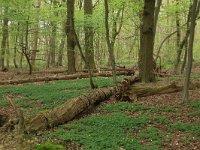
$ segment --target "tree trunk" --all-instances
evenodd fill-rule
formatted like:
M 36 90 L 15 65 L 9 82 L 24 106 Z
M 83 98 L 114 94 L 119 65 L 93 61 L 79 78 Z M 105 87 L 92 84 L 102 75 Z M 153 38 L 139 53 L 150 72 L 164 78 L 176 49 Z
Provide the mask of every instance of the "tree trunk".
M 147 85 L 148 86 L 141 85 L 143 86 L 135 86 L 131 87 L 131 89 L 130 93 L 134 93 L 138 98 L 141 97 L 145 97 L 147 96 L 158 95 L 172 93 L 179 92 L 183 90 L 183 86 L 180 85 L 176 85 L 174 81 L 173 83 L 170 84 L 165 86 L 156 87 L 152 87 Z M 189 88 L 191 90 L 199 89 L 200 87 L 200 83 L 193 83 L 195 84 L 191 84 Z
M 65 75 L 59 76 L 47 77 L 31 78 L 24 79 L 10 80 L 6 80 L 0 81 L 0 85 L 15 84 L 31 83 L 38 82 L 45 82 L 59 80 L 70 80 L 77 79 L 88 78 L 91 76 L 87 73 L 78 73 L 80 74 Z M 112 77 L 112 74 L 110 73 L 95 73 L 94 72 L 93 77 Z M 133 74 L 134 73 L 129 74 L 131 73 L 125 71 L 121 71 L 116 73 L 118 75 L 124 75 L 128 76 L 128 75 L 132 76 Z
M 175 14 L 176 12 L 176 27 L 177 31 L 176 36 L 177 34 L 176 43 L 176 59 L 174 69 L 174 73 L 177 74 L 178 74 L 179 66 L 181 59 L 181 55 L 182 49 L 180 47 L 181 36 L 180 21 L 179 12 L 176 11 Z M 176 0 L 176 4 L 178 7 L 179 3 L 178 0 Z
M 185 77 L 184 85 L 183 96 L 183 102 L 188 102 L 189 100 L 189 84 L 191 71 L 192 67 L 193 53 L 193 47 L 194 37 L 196 21 L 196 12 L 200 12 L 199 11 L 200 8 L 196 6 L 199 6 L 200 6 L 200 5 L 198 5 L 198 3 L 200 4 L 200 1 L 196 0 L 193 1 L 193 2 L 191 14 L 191 18 L 190 31 L 189 41 L 188 50 L 187 67 L 186 66 Z
M 8 38 L 8 18 L 6 18 L 7 12 L 8 14 L 8 7 L 5 7 L 4 12 L 4 16 L 5 14 L 3 21 L 2 35 L 1 50 L 1 60 L 0 65 L 2 70 L 6 69 L 5 68 L 5 60 L 6 46 Z
M 154 26 L 154 16 L 155 4 L 155 0 L 145 0 L 144 8 L 143 12 L 143 16 L 141 30 L 140 48 L 139 55 L 139 75 L 141 79 L 142 82 L 150 82 L 155 81 L 155 77 L 153 73 L 153 55 L 154 37 L 154 32 L 153 34 Z
M 38 47 L 38 38 L 39 34 L 38 36 L 39 32 L 39 13 L 41 4 L 41 0 L 37 0 L 35 6 L 36 18 L 35 17 L 36 22 L 34 26 L 34 29 L 32 43 L 31 58 L 31 63 L 33 67 L 34 70 L 35 67 L 36 53 L 37 53 Z
M 65 30 L 65 22 L 64 20 L 63 29 L 61 41 L 59 48 L 58 58 L 57 62 L 57 66 L 63 66 L 63 52 L 65 44 L 66 36 L 65 32 L 64 34 Z
M 23 47 L 22 46 L 22 51 L 25 56 L 29 69 L 29 75 L 33 74 L 32 73 L 32 66 L 30 58 L 30 51 L 28 51 L 29 47 L 28 45 L 29 45 L 28 39 L 29 31 L 29 16 L 26 22 L 25 38 L 25 43 Z
M 94 37 L 93 24 L 91 21 L 92 20 L 93 10 L 92 0 L 84 0 L 84 9 L 85 21 L 84 25 L 85 39 L 85 57 L 88 62 L 89 63 L 85 64 L 85 67 L 88 68 L 90 64 L 90 68 L 92 69 L 95 69 L 96 68 L 94 58 L 94 52 L 93 41 Z
M 113 76 L 113 82 L 116 86 L 117 84 L 116 74 L 115 63 L 114 48 L 115 47 L 112 47 L 111 43 L 109 37 L 110 39 L 109 26 L 108 20 L 109 18 L 109 11 L 108 4 L 108 0 L 104 0 L 105 10 L 105 20 L 106 36 L 106 40 L 109 53 L 109 58 L 111 63 Z
M 67 0 L 67 19 L 66 26 L 67 42 L 67 48 L 68 64 L 68 74 L 72 74 L 76 72 L 75 63 L 75 49 L 74 51 L 76 43 L 75 41 L 75 37 L 74 33 L 76 33 L 72 30 L 74 30 L 74 6 L 75 0 Z

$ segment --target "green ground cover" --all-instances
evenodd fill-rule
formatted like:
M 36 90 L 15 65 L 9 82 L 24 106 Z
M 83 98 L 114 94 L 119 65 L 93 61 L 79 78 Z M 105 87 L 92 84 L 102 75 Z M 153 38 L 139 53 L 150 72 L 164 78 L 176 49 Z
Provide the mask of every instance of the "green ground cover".
M 91 92 L 94 91 L 90 89 L 88 79 L 79 79 L 75 80 L 55 81 L 47 83 L 42 83 L 15 85 L 0 86 L 0 107 L 4 106 L 8 104 L 7 100 L 3 97 L 6 95 L 12 95 L 14 103 L 28 111 L 30 113 L 36 113 L 36 112 L 45 110 L 50 109 L 61 104 L 67 100 L 69 100 L 82 94 Z M 94 78 L 94 82 L 100 87 L 112 86 L 112 78 Z M 122 76 L 117 78 L 119 78 L 119 80 L 123 78 Z

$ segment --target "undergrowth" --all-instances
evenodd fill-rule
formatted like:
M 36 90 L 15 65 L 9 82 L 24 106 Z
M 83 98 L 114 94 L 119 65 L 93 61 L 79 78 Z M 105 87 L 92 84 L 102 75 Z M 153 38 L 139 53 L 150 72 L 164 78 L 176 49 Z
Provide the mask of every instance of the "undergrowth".
M 134 150 L 132 149 L 140 150 L 155 149 L 155 147 L 159 148 L 158 142 L 153 143 L 150 145 L 143 145 L 139 143 L 142 139 L 146 139 L 147 138 L 141 135 L 139 139 L 130 134 L 130 133 L 138 130 L 146 126 L 152 119 L 148 116 L 143 115 L 136 117 L 131 117 L 123 113 L 115 113 L 107 115 L 93 116 L 87 118 L 83 118 L 78 121 L 71 124 L 61 126 L 53 133 L 51 133 L 47 136 L 51 138 L 56 138 L 64 140 L 68 142 L 75 142 L 83 147 L 83 149 L 90 150 L 100 150 L 104 149 L 109 150 L 118 150 L 120 147 L 129 150 Z M 152 137 L 156 140 L 159 140 L 161 134 L 157 135 L 158 130 L 150 132 L 146 133 L 148 137 L 149 136 L 154 135 L 157 137 Z
M 5 95 L 12 95 L 14 103 L 18 104 L 17 105 L 27 109 L 32 108 L 36 108 L 32 111 L 40 111 L 53 108 L 53 107 L 57 106 L 70 99 L 78 96 L 82 94 L 92 92 L 90 88 L 88 79 L 79 79 L 75 80 L 55 81 L 52 82 L 46 83 L 41 83 L 17 85 L 0 86 L 0 107 L 5 105 L 9 103 L 4 98 Z M 99 87 L 112 86 L 112 78 L 94 78 L 94 81 Z M 123 77 L 117 77 L 120 79 Z M 35 107 L 36 104 L 40 104 L 38 105 Z

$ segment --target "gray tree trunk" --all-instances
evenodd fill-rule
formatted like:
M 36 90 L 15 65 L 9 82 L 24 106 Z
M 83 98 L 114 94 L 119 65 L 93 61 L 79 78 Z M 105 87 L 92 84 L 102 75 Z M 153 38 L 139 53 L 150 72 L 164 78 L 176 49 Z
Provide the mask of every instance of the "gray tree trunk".
M 196 21 L 196 14 L 197 10 L 199 13 L 199 8 L 197 4 L 200 3 L 200 1 L 196 0 L 193 1 L 193 2 L 191 14 L 191 20 L 190 29 L 190 33 L 188 49 L 188 53 L 187 64 L 185 74 L 184 88 L 183 93 L 183 102 L 188 102 L 189 100 L 189 86 L 191 71 L 192 67 L 193 53 L 193 47 L 194 37 Z
M 75 0 L 67 0 L 67 19 L 66 26 L 67 42 L 67 49 L 68 65 L 68 74 L 72 74 L 76 72 L 75 63 L 75 44 L 76 46 L 74 31 L 74 6 Z

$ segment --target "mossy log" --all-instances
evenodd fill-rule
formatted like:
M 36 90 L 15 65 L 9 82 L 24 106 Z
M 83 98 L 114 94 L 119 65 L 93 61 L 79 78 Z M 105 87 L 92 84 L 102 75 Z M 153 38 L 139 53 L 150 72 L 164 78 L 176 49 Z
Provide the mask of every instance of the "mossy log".
M 89 74 L 87 73 L 82 73 L 80 74 L 65 75 L 59 76 L 44 77 L 30 78 L 25 79 L 11 80 L 6 80 L 0 81 L 0 85 L 17 84 L 31 83 L 40 82 L 47 82 L 57 80 L 70 80 L 77 79 L 88 78 L 89 76 Z M 94 72 L 93 77 L 111 77 L 112 75 L 112 73 L 95 73 Z M 115 74 L 120 75 L 131 75 L 135 72 L 131 72 L 121 71 L 122 72 L 118 72 Z
M 119 90 L 123 90 L 121 88 L 115 87 L 108 87 L 110 88 L 106 88 L 98 89 L 98 90 L 94 92 L 89 94 L 85 94 L 71 100 L 66 101 L 65 103 L 60 106 L 56 107 L 55 108 L 51 110 L 37 115 L 27 123 L 26 128 L 27 132 L 37 132 L 38 130 L 42 130 L 56 126 L 67 122 L 71 120 L 84 111 L 95 104 L 102 102 L 108 99 L 113 95 Z M 130 84 L 132 84 L 137 81 L 138 81 L 138 79 L 137 75 L 135 75 L 133 76 L 128 78 Z M 125 80 L 121 81 L 124 82 L 124 81 Z
M 145 86 L 147 87 L 143 86 L 142 87 L 140 86 L 133 86 L 131 89 L 132 93 L 133 93 L 138 97 L 142 97 L 154 95 L 161 94 L 173 93 L 178 92 L 183 90 L 183 86 L 178 85 L 177 86 L 175 82 L 174 82 L 169 85 L 158 87 L 153 87 Z M 200 83 L 191 83 L 190 86 L 190 90 L 192 90 L 200 88 Z

